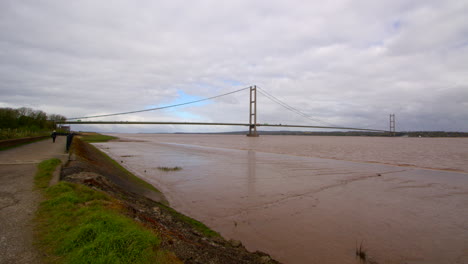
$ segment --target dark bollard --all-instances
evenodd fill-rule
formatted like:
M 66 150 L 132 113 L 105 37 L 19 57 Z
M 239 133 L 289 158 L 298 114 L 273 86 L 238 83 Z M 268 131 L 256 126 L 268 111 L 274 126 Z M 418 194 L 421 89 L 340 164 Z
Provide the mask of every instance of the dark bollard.
M 74 135 L 72 132 L 71 134 L 69 134 L 67 135 L 66 150 L 68 152 L 70 148 Z

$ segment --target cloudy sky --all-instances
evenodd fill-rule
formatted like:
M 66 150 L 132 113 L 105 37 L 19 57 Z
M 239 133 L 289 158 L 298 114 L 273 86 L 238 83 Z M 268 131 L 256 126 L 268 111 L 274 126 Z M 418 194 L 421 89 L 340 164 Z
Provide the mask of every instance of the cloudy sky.
M 78 117 L 146 109 L 197 100 L 255 85 L 321 123 L 302 117 L 275 103 L 262 94 L 258 94 L 258 123 L 271 123 L 321 125 L 328 123 L 344 126 L 388 129 L 389 114 L 395 113 L 398 130 L 431 130 L 468 131 L 468 0 L 399 0 L 257 1 L 253 0 L 219 1 L 212 0 L 196 1 L 115 0 L 111 1 L 85 0 L 79 1 L 1 0 L 0 7 L 0 107 L 29 107 L 69 117 Z M 187 106 L 129 115 L 90 119 L 97 120 L 222 122 L 248 122 L 249 92 L 245 90 L 219 99 Z M 72 128 L 87 130 L 131 132 L 158 132 L 240 130 L 232 127 L 110 126 L 80 126 Z

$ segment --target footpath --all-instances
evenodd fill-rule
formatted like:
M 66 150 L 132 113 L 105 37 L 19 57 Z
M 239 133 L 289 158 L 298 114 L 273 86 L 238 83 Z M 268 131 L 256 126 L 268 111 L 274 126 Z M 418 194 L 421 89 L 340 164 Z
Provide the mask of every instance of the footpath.
M 49 139 L 7 150 L 0 151 L 0 264 L 21 263 L 39 263 L 39 252 L 36 251 L 33 245 L 33 218 L 41 199 L 39 191 L 35 190 L 33 181 L 37 168 L 37 164 L 44 160 L 52 158 L 58 158 L 62 160 L 62 164 L 69 158 L 65 151 L 66 145 L 66 137 L 57 137 L 56 142 L 52 144 L 52 139 Z

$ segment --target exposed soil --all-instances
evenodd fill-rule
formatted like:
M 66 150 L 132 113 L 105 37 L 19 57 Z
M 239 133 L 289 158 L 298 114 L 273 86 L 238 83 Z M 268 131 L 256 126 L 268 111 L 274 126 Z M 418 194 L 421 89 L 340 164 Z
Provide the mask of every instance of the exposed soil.
M 162 239 L 161 248 L 175 253 L 179 259 L 186 263 L 220 263 L 224 264 L 253 263 L 278 263 L 265 253 L 259 252 L 248 252 L 242 245 L 241 241 L 227 241 L 219 236 L 211 236 L 205 235 L 190 224 L 183 220 L 183 216 L 172 209 L 163 204 L 165 200 L 161 194 L 152 194 L 140 186 L 126 179 L 126 174 L 103 157 L 102 153 L 90 145 L 79 140 L 74 140 L 72 147 L 72 158 L 62 170 L 62 180 L 84 184 L 94 189 L 103 191 L 122 202 L 129 216 L 157 232 Z M 159 202 L 148 198 L 148 196 L 156 196 Z

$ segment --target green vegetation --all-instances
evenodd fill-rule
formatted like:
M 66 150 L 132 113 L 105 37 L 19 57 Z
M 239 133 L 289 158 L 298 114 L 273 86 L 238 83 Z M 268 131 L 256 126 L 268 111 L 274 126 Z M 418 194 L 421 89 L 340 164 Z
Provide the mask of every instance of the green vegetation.
M 124 209 L 120 203 L 103 193 L 82 185 L 64 182 L 47 188 L 48 183 L 56 166 L 61 162 L 56 159 L 43 161 L 38 167 L 38 172 L 35 178 L 36 187 L 42 190 L 46 198 L 41 204 L 36 216 L 36 232 L 37 244 L 46 255 L 45 263 L 179 263 L 172 253 L 157 249 L 161 240 L 153 233 L 124 215 Z
M 164 258 L 164 252 L 159 253 L 155 250 L 159 244 L 159 240 L 155 234 L 139 225 L 132 220 L 124 216 L 120 212 L 119 204 L 103 193 L 94 190 L 82 185 L 62 182 L 47 189 L 46 194 L 47 200 L 41 204 L 37 215 L 39 244 L 42 249 L 53 259 L 52 263 L 155 263 L 159 259 Z
M 114 171 L 115 168 L 124 174 L 126 179 L 128 179 L 137 184 L 143 187 L 154 191 L 160 193 L 154 186 L 141 179 L 130 172 L 123 167 L 117 162 L 101 151 L 92 145 L 82 141 L 78 140 L 74 141 L 72 149 L 77 155 L 81 157 L 90 159 L 89 162 L 93 164 L 99 164 L 99 169 Z M 191 226 L 196 230 L 209 237 L 220 236 L 218 233 L 210 229 L 202 223 L 178 212 L 166 205 L 163 202 L 158 205 L 167 210 L 174 218 L 186 223 Z M 114 176 L 116 173 L 114 172 Z
M 51 133 L 48 131 L 38 131 L 33 129 L 33 130 L 25 128 L 20 129 L 0 128 L 0 140 L 12 139 L 21 138 L 33 137 L 44 136 L 48 135 Z
M 214 231 L 202 223 L 194 219 L 184 215 L 180 213 L 168 206 L 161 204 L 160 205 L 160 206 L 170 212 L 172 216 L 180 221 L 184 222 L 188 224 L 198 231 L 202 233 L 204 235 L 208 237 L 220 237 L 220 234 L 215 231 Z
M 133 182 L 147 189 L 160 193 L 161 192 L 152 185 L 147 182 L 136 176 L 132 173 L 122 166 L 117 162 L 106 154 L 95 147 L 91 145 L 91 146 L 96 152 L 101 154 L 104 159 L 109 163 L 113 165 L 118 169 L 126 174 L 127 178 L 128 179 Z
M 261 135 L 290 135 L 313 136 L 358 136 L 381 137 L 391 137 L 389 132 L 350 131 L 257 131 Z M 401 132 L 396 132 L 395 135 L 397 137 L 455 137 L 468 137 L 468 132 L 430 131 L 405 131 Z M 203 134 L 233 134 L 242 135 L 247 132 L 242 131 L 240 132 L 212 133 L 200 133 Z
M 409 132 L 400 132 L 396 135 L 400 136 L 419 137 L 468 137 L 468 133 L 466 132 L 455 132 L 437 131 L 413 131 Z
M 44 189 L 48 187 L 49 183 L 56 168 L 61 162 L 59 159 L 53 158 L 55 159 L 51 159 L 43 161 L 38 165 L 38 169 L 37 171 L 34 179 L 36 188 Z
M 0 108 L 0 140 L 16 138 L 31 137 L 38 136 L 49 135 L 52 130 L 55 129 L 55 122 L 59 121 L 63 121 L 66 119 L 64 116 L 52 114 L 53 115 L 48 115 L 44 112 L 40 110 L 35 110 L 23 107 L 18 109 L 8 108 Z
M 117 139 L 117 137 L 109 136 L 96 133 L 86 133 L 81 136 L 82 140 L 86 142 L 91 143 L 106 142 L 110 140 Z
M 182 170 L 182 168 L 177 166 L 175 167 L 157 167 L 158 170 L 159 168 L 159 170 L 168 172 L 171 171 L 177 171 Z

